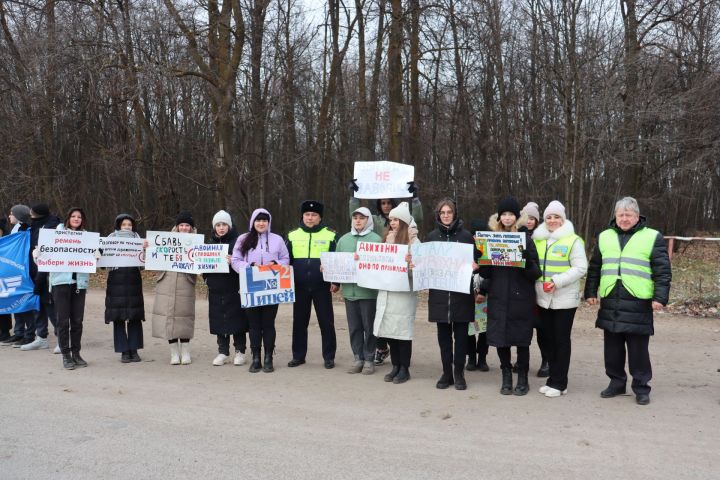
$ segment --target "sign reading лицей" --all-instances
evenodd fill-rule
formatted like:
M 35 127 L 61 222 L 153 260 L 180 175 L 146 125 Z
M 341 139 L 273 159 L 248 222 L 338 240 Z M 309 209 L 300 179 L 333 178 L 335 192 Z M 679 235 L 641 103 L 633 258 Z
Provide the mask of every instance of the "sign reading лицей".
M 359 258 L 357 265 L 357 285 L 364 287 L 380 290 L 395 291 L 410 291 L 410 287 L 406 257 L 408 252 L 408 245 L 364 242 L 358 242 L 356 252 Z
M 38 255 L 36 262 L 39 271 L 46 272 L 60 272 L 95 273 L 97 261 L 95 255 L 99 247 L 100 238 L 99 233 L 64 229 L 40 229 L 38 240 Z
M 354 178 L 359 190 L 353 194 L 355 198 L 364 199 L 405 198 L 413 196 L 408 190 L 408 182 L 414 181 L 414 166 L 386 161 L 373 161 L 371 162 L 355 162 L 354 167 Z
M 264 265 L 247 267 L 244 272 L 240 272 L 240 283 L 239 290 L 242 308 L 248 308 L 285 303 L 293 303 L 295 299 L 294 277 L 292 266 L 286 265 Z

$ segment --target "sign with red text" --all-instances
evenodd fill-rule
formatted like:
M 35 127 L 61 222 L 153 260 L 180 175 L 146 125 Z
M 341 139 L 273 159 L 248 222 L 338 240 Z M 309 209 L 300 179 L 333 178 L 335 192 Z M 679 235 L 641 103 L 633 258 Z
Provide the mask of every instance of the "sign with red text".
M 514 267 L 524 268 L 525 264 L 525 260 L 523 254 L 526 247 L 526 236 L 524 232 L 505 232 L 477 231 L 475 234 L 475 246 L 479 253 L 479 258 L 477 262 L 480 265 L 488 265 Z
M 264 265 L 260 266 L 247 267 L 244 272 L 240 272 L 240 283 L 239 290 L 242 308 L 248 308 L 285 303 L 293 303 L 295 299 L 294 277 L 292 265 Z
M 200 234 L 169 232 L 148 231 L 146 235 L 148 243 L 145 256 L 145 266 L 146 270 L 150 270 L 171 271 L 183 273 L 198 273 L 195 266 L 192 256 L 192 251 L 198 246 L 204 244 L 204 236 Z
M 144 240 L 140 238 L 110 237 L 104 237 L 100 239 L 100 247 L 102 251 L 102 255 L 98 262 L 97 266 L 105 268 L 124 267 L 143 267 L 145 264 L 145 257 Z
M 100 237 L 99 233 L 64 229 L 40 229 L 38 240 L 38 255 L 36 261 L 39 271 L 46 272 L 60 272 L 95 273 L 97 265 L 96 252 L 99 247 Z
M 357 284 L 362 287 L 380 290 L 395 291 L 410 291 L 409 271 L 406 259 L 408 252 L 408 245 L 364 242 L 358 242 L 356 252 L 359 258 L 357 265 Z
M 358 187 L 358 191 L 354 193 L 354 198 L 367 199 L 400 198 L 412 197 L 412 194 L 408 190 L 408 182 L 414 181 L 414 166 L 386 161 L 374 161 L 372 162 L 355 162 L 353 178 L 354 178 Z
M 429 289 L 441 290 L 469 294 L 471 289 L 473 268 L 473 252 L 474 246 L 470 244 L 453 242 L 429 242 L 412 245 L 411 250 L 413 269 L 413 290 L 417 291 Z

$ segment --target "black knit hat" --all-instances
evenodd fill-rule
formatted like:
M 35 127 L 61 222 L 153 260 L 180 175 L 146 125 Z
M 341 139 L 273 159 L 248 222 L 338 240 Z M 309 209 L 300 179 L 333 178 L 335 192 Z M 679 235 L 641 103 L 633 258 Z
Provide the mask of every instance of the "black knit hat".
M 30 208 L 25 205 L 20 204 L 12 207 L 10 211 L 13 216 L 22 224 L 27 224 L 30 220 Z
M 32 213 L 33 213 L 39 217 L 42 217 L 50 214 L 50 210 L 48 204 L 44 203 L 35 203 L 31 205 L 31 209 Z
M 516 218 L 520 218 L 520 205 L 514 197 L 506 197 L 499 201 L 497 210 L 498 218 L 505 212 L 510 212 L 514 214 Z
M 318 213 L 321 217 L 323 214 L 324 208 L 323 204 L 315 200 L 305 200 L 301 205 L 301 214 L 308 212 L 313 212 Z
M 188 211 L 180 211 L 176 217 L 175 226 L 177 226 L 183 223 L 186 223 L 190 225 L 194 228 L 195 227 L 195 223 L 191 213 Z
M 119 230 L 121 229 L 121 225 L 124 220 L 130 220 L 132 224 L 132 231 L 136 231 L 136 222 L 134 218 L 129 214 L 125 213 L 121 213 L 115 218 L 114 227 L 115 230 Z

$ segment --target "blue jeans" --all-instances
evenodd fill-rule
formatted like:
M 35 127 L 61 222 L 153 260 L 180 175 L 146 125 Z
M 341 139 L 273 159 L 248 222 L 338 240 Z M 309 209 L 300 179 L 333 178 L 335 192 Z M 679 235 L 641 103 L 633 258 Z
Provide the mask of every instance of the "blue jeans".
M 35 316 L 39 313 L 35 310 L 19 313 L 14 314 L 15 324 L 13 334 L 19 337 L 24 337 L 30 332 L 31 336 L 35 336 L 34 335 Z

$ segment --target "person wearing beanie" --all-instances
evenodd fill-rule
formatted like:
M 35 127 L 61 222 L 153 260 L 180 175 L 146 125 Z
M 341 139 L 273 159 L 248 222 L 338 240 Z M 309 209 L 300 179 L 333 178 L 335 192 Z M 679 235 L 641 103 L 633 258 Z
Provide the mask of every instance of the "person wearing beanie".
M 322 353 L 325 369 L 331 369 L 335 367 L 336 341 L 331 291 L 335 288 L 329 283 L 324 281 L 320 267 L 320 253 L 325 252 L 336 251 L 336 233 L 321 221 L 325 205 L 315 200 L 307 200 L 302 203 L 301 208 L 302 219 L 299 226 L 288 234 L 286 243 L 290 256 L 290 263 L 293 267 L 295 286 L 295 301 L 293 305 L 293 325 L 292 358 L 288 363 L 288 367 L 296 367 L 306 362 L 308 329 L 312 305 L 314 305 L 322 339 Z
M 155 299 L 152 314 L 152 337 L 167 340 L 170 346 L 170 365 L 187 365 L 192 363 L 189 341 L 194 337 L 195 313 L 195 286 L 198 277 L 194 274 L 166 271 L 161 271 L 157 278 Z M 197 233 L 192 215 L 187 211 L 182 211 L 177 216 L 171 232 L 182 233 Z
M 215 366 L 222 366 L 230 360 L 230 335 L 233 339 L 234 355 L 232 362 L 237 366 L 244 365 L 246 361 L 245 355 L 247 342 L 248 322 L 245 312 L 241 307 L 241 301 L 239 291 L 239 277 L 237 272 L 231 269 L 226 273 L 204 273 L 203 277 L 208 288 L 209 320 L 209 332 L 217 336 L 218 354 L 211 363 Z M 231 253 L 237 244 L 238 234 L 234 228 L 230 214 L 224 210 L 220 210 L 212 217 L 212 232 L 208 244 L 227 244 L 229 253 L 227 258 L 229 264 L 231 259 Z
M 345 303 L 346 314 L 351 347 L 355 361 L 347 373 L 353 374 L 361 372 L 366 375 L 374 373 L 375 369 L 376 338 L 373 334 L 373 324 L 376 310 L 377 290 L 361 287 L 354 283 L 344 283 L 340 285 Z M 374 231 L 374 220 L 369 209 L 365 207 L 361 207 L 352 212 L 350 231 L 341 237 L 337 244 L 337 252 L 356 252 L 358 242 L 369 242 L 378 243 L 382 241 L 381 237 Z
M 443 372 L 436 385 L 437 389 L 446 389 L 453 384 L 457 390 L 465 390 L 467 386 L 464 374 L 468 342 L 468 325 L 475 319 L 475 299 L 468 289 L 468 293 L 461 293 L 442 290 L 430 289 L 428 297 L 428 320 L 437 324 L 437 336 Z M 464 243 L 474 245 L 473 235 L 463 228 L 463 220 L 458 216 L 456 202 L 446 197 L 436 205 L 436 228 L 428 234 L 427 241 Z M 477 264 L 473 261 L 473 271 L 479 270 Z M 478 251 L 473 247 L 474 252 Z
M 399 384 L 406 382 L 411 379 L 409 369 L 412 351 L 412 340 L 414 336 L 414 325 L 418 300 L 417 292 L 412 291 L 412 266 L 411 257 L 409 252 L 405 259 L 408 265 L 408 278 L 411 286 L 410 291 L 402 292 L 379 290 L 378 292 L 373 332 L 377 338 L 385 338 L 389 346 L 392 370 L 384 376 L 384 381 Z M 408 203 L 402 201 L 398 206 L 391 210 L 389 214 L 390 221 L 389 226 L 383 237 L 383 243 L 409 245 L 421 243 L 418 238 L 417 227 L 410 213 Z
M 546 384 L 538 390 L 547 397 L 559 397 L 567 392 L 568 375 L 571 351 L 571 330 L 576 310 L 580 302 L 580 281 L 587 271 L 588 264 L 583 240 L 575 233 L 573 223 L 567 220 L 564 206 L 560 202 L 553 200 L 546 208 L 543 215 L 544 222 L 535 231 L 533 238 L 539 257 L 539 263 L 542 275 L 535 283 L 535 290 L 540 313 L 540 321 L 538 331 L 538 343 L 542 337 L 549 368 L 549 374 Z
M 105 303 L 105 324 L 113 324 L 113 335 L 114 351 L 121 354 L 120 361 L 124 363 L 138 362 L 142 361 L 137 351 L 143 348 L 144 341 L 142 323 L 145 319 L 144 300 L 141 272 L 139 267 L 109 267 L 108 272 Z M 140 237 L 137 231 L 135 219 L 131 215 L 122 213 L 115 218 L 113 232 L 109 234 L 107 238 L 128 239 L 136 239 Z
M 272 216 L 266 209 L 258 208 L 251 215 L 248 227 L 248 232 L 241 235 L 235 244 L 231 261 L 234 271 L 241 275 L 245 275 L 249 267 L 256 267 L 272 265 L 288 265 L 290 261 L 290 254 L 281 236 L 271 232 Z M 252 361 L 249 371 L 255 373 L 261 370 L 266 373 L 270 373 L 274 371 L 273 357 L 276 339 L 275 321 L 279 306 L 275 304 L 258 306 L 244 309 L 249 326 Z M 263 346 L 265 351 L 263 359 L 262 355 Z
M 89 282 L 89 274 L 72 272 L 50 272 L 49 277 L 50 289 L 55 306 L 58 336 L 58 343 L 61 351 L 63 367 L 68 370 L 85 367 L 87 363 L 80 355 L 86 294 Z M 80 208 L 74 207 L 69 210 L 63 223 L 57 226 L 58 230 L 84 231 L 87 222 L 85 212 Z
M 20 229 L 23 224 L 28 225 L 30 222 L 31 217 L 30 212 L 30 208 L 25 205 L 16 205 L 11 208 L 9 218 L 10 224 L 13 225 L 11 233 L 17 233 Z
M 479 274 L 483 279 L 478 292 L 488 298 L 488 314 L 487 335 L 488 345 L 496 347 L 502 370 L 502 384 L 500 393 L 504 395 L 526 395 L 528 391 L 529 349 L 532 337 L 536 301 L 534 285 L 537 278 L 541 275 L 537 253 L 533 242 L 526 236 L 526 247 L 523 252 L 525 263 L 524 268 L 493 265 L 481 267 Z M 491 216 L 488 222 L 490 230 L 497 232 L 518 232 L 524 223 L 525 215 L 521 217 L 518 203 L 513 197 L 506 197 L 498 203 L 498 213 Z M 513 391 L 511 352 L 511 346 L 516 346 L 517 354 L 518 376 L 516 387 Z
M 466 370 L 471 371 L 478 370 L 484 372 L 490 371 L 487 362 L 487 355 L 489 350 L 487 342 L 487 331 L 482 331 L 476 335 L 468 335 L 467 354 L 468 359 L 467 361 Z M 486 219 L 482 219 L 473 219 L 470 223 L 470 231 L 473 236 L 473 240 L 477 231 L 487 231 L 489 228 Z M 473 276 L 473 284 L 475 296 L 478 297 L 478 290 L 482 281 L 482 277 L 476 272 Z M 480 255 L 476 247 L 476 255 Z
M 526 225 L 528 236 L 532 237 L 533 233 L 540 223 L 540 218 L 539 207 L 537 203 L 533 202 L 529 202 L 521 209 L 521 214 L 525 214 L 527 216 Z

